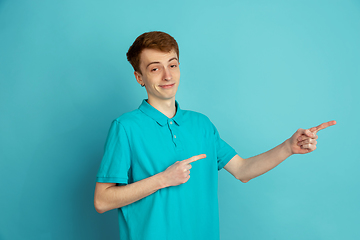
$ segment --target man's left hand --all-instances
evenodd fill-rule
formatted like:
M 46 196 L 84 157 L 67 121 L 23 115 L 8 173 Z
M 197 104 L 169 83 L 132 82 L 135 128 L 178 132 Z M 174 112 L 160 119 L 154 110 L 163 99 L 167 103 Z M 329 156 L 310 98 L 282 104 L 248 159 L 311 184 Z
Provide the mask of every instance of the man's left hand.
M 310 128 L 311 129 L 298 129 L 290 139 L 289 138 L 291 153 L 294 154 L 303 154 L 311 152 L 315 150 L 316 149 L 317 139 L 318 139 L 317 132 L 326 128 L 330 126 L 336 125 L 336 121 L 328 121 L 330 122 L 323 123 L 318 126 Z

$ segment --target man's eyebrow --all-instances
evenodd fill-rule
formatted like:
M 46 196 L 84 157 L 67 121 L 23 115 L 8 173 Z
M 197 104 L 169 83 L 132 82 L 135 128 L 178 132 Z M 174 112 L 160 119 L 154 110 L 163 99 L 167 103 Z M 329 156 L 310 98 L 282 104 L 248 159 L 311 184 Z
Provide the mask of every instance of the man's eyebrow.
M 152 64 L 159 64 L 161 62 L 150 62 L 146 67 L 147 69 L 149 65 L 150 66 Z
M 171 62 L 173 60 L 178 60 L 177 57 L 175 57 L 171 58 L 168 62 Z
M 160 64 L 160 62 L 151 62 L 145 67 L 147 68 L 152 64 Z M 177 57 L 174 57 L 168 60 L 168 62 L 170 62 L 174 60 L 178 60 Z

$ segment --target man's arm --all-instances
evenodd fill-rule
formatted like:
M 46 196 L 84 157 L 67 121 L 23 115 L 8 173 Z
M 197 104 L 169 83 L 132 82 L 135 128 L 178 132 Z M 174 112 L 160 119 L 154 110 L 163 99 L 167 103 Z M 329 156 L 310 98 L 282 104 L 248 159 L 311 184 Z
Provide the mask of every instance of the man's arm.
M 276 147 L 266 152 L 256 156 L 246 159 L 244 159 L 237 155 L 232 158 L 225 166 L 224 168 L 238 179 L 245 183 L 254 178 L 261 175 L 275 167 L 287 158 L 293 154 L 303 154 L 311 152 L 316 149 L 317 140 L 318 136 L 315 134 L 319 131 L 328 127 L 336 124 L 336 121 L 330 121 L 309 129 L 299 129 L 292 137 L 288 139 L 284 142 Z
M 157 174 L 142 180 L 127 185 L 117 186 L 116 183 L 103 183 L 97 182 L 95 187 L 94 202 L 95 209 L 100 213 L 125 206 L 141 199 L 155 192 L 160 189 L 172 186 L 176 186 L 184 183 L 189 180 L 190 176 L 191 163 L 201 159 L 206 158 L 206 154 L 201 154 L 182 161 L 178 161 L 169 167 L 163 172 Z

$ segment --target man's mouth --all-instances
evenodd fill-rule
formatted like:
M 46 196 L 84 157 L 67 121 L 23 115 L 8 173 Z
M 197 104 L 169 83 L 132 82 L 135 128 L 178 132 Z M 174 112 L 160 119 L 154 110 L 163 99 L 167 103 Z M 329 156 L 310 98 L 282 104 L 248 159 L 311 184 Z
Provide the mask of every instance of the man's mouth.
M 163 88 L 167 89 L 168 88 L 172 88 L 175 84 L 174 82 L 173 84 L 159 85 L 162 89 Z

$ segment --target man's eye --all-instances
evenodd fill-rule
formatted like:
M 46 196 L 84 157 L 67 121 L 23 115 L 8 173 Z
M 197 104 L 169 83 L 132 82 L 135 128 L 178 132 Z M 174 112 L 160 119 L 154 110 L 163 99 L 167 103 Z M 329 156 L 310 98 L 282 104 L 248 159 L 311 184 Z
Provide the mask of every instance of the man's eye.
M 155 68 L 151 69 L 151 72 L 157 71 L 158 69 L 159 68 Z
M 170 68 L 174 68 L 178 66 L 175 64 L 170 66 L 172 67 Z

